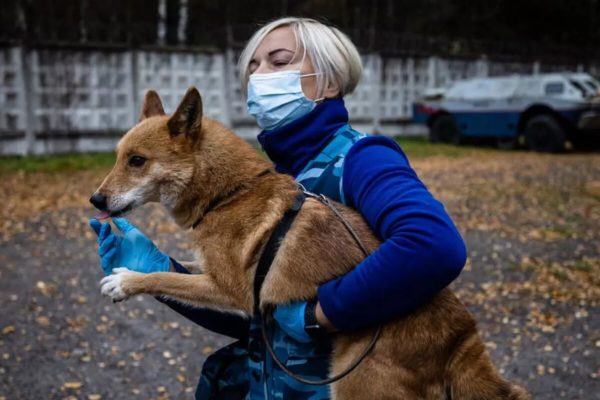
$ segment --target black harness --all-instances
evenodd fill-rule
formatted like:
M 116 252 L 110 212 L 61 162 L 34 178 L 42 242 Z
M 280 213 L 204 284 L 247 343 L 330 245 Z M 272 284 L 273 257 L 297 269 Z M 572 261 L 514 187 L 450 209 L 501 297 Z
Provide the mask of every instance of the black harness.
M 301 191 L 296 197 L 293 204 L 285 213 L 283 217 L 275 228 L 268 241 L 261 255 L 255 274 L 253 287 L 254 297 L 254 313 L 260 313 L 260 291 L 274 259 L 278 251 L 283 239 L 289 230 L 305 200 L 307 196 Z
M 371 352 L 380 336 L 382 327 L 378 327 L 369 344 L 347 369 L 333 377 L 315 381 L 306 379 L 289 370 L 277 357 L 270 343 L 267 331 L 267 322 L 272 316 L 273 306 L 268 306 L 264 314 L 260 308 L 260 291 L 283 239 L 289 230 L 307 197 L 313 197 L 328 207 L 344 225 L 366 256 L 370 254 L 367 248 L 349 223 L 327 197 L 306 191 L 303 186 L 299 184 L 299 192 L 292 205 L 286 212 L 273 231 L 266 244 L 258 263 L 253 283 L 254 305 L 254 313 L 261 316 L 261 328 L 263 340 L 268 351 L 276 365 L 291 377 L 302 383 L 310 385 L 323 385 L 332 383 L 342 378 L 354 370 L 367 355 Z M 207 206 L 200 217 L 192 224 L 192 229 L 196 228 L 207 214 L 230 201 L 244 189 L 250 186 L 251 180 L 240 184 L 224 194 L 213 199 Z M 266 169 L 254 177 L 252 181 L 273 172 L 272 169 Z
M 307 385 L 325 385 L 338 381 L 354 370 L 373 349 L 381 334 L 381 324 L 377 329 L 369 343 L 363 351 L 350 365 L 347 369 L 336 375 L 329 378 L 318 380 L 310 380 L 296 374 L 287 368 L 278 358 L 271 345 L 267 330 L 267 324 L 272 316 L 273 306 L 268 306 L 263 313 L 260 307 L 260 293 L 262 286 L 283 239 L 289 230 L 307 196 L 315 198 L 330 208 L 347 229 L 367 257 L 369 251 L 346 219 L 342 215 L 328 198 L 322 195 L 317 195 L 306 191 L 300 186 L 301 191 L 297 196 L 293 204 L 276 227 L 270 237 L 260 258 L 255 275 L 253 288 L 254 296 L 254 313 L 261 316 L 261 332 L 265 346 L 276 365 L 292 378 Z
M 276 365 L 291 377 L 300 382 L 309 385 L 324 385 L 338 381 L 354 370 L 373 349 L 381 334 L 382 326 L 378 326 L 370 342 L 360 355 L 354 360 L 348 368 L 335 376 L 326 379 L 313 381 L 305 379 L 289 370 L 277 357 L 270 343 L 267 331 L 267 322 L 272 316 L 273 307 L 268 307 L 263 314 L 260 308 L 260 291 L 276 255 L 285 236 L 290 229 L 298 213 L 302 207 L 307 197 L 315 198 L 328 207 L 344 225 L 366 256 L 370 253 L 362 241 L 349 223 L 327 197 L 309 192 L 299 185 L 300 191 L 291 207 L 286 211 L 283 217 L 273 231 L 266 244 L 258 263 L 253 283 L 254 305 L 254 313 L 261 316 L 261 330 L 265 346 Z M 239 191 L 248 186 L 248 182 L 238 186 L 226 194 L 218 197 L 211 201 L 201 217 L 192 225 L 194 229 L 202 220 L 203 216 L 218 207 L 227 200 L 236 195 Z M 452 400 L 452 389 L 450 385 L 446 385 L 445 392 L 446 400 Z M 255 178 L 261 177 L 273 172 L 270 168 L 258 174 Z

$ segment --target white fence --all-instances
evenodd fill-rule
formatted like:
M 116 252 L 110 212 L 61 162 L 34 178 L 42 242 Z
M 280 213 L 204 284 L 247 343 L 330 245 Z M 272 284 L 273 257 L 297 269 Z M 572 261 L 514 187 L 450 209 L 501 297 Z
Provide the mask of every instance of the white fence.
M 0 48 L 0 154 L 36 154 L 111 150 L 121 134 L 136 122 L 141 100 L 146 90 L 153 88 L 160 94 L 167 112 L 172 112 L 186 89 L 194 84 L 201 92 L 206 115 L 220 120 L 244 137 L 254 137 L 258 131 L 253 122 L 246 114 L 235 67 L 237 54 L 231 50 L 221 54 L 156 51 L 92 51 L 57 49 L 27 50 L 20 47 Z M 418 132 L 405 124 L 411 117 L 412 103 L 427 87 L 444 85 L 455 80 L 477 76 L 491 76 L 512 73 L 532 73 L 572 69 L 566 66 L 517 63 L 498 63 L 485 60 L 449 60 L 437 58 L 383 58 L 375 54 L 364 55 L 364 77 L 356 91 L 345 99 L 353 122 L 361 130 L 386 134 L 402 134 Z M 594 66 L 590 72 L 598 74 L 600 70 Z

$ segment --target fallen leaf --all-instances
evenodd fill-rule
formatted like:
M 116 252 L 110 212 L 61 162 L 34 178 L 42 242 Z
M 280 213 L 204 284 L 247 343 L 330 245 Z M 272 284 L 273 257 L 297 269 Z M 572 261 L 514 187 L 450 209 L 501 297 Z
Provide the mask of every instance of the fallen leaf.
M 14 326 L 10 325 L 6 326 L 2 329 L 2 333 L 6 335 L 7 334 L 13 333 L 15 330 Z
M 80 389 L 83 385 L 83 383 L 81 382 L 75 381 L 71 381 L 69 382 L 64 382 L 62 386 L 66 389 L 71 389 L 75 390 Z
M 44 282 L 45 281 L 38 281 L 36 284 L 36 289 L 45 296 L 48 297 L 52 296 L 56 291 L 56 285 Z

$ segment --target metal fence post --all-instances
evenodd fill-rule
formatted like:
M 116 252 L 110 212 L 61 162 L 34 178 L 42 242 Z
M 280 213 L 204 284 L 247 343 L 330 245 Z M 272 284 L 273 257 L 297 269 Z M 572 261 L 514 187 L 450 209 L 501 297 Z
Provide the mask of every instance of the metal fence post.
M 372 62 L 372 76 L 373 78 L 372 83 L 371 96 L 372 124 L 372 133 L 381 133 L 381 113 L 382 95 L 381 84 L 383 80 L 383 63 L 381 55 L 377 54 L 371 54 L 370 58 Z
M 428 58 L 427 67 L 427 79 L 428 85 L 432 87 L 438 87 L 437 70 L 438 58 L 434 56 Z
M 34 50 L 29 50 L 24 46 L 20 46 L 19 49 L 22 74 L 21 88 L 23 93 L 22 102 L 24 121 L 24 140 L 23 155 L 30 155 L 34 153 L 35 149 L 36 131 L 35 116 L 33 104 L 36 94 L 33 88 L 35 76 L 37 72 L 37 56 Z
M 133 50 L 129 52 L 129 56 L 130 62 L 129 61 L 130 72 L 129 77 L 130 81 L 129 88 L 131 97 L 131 109 L 130 114 L 131 121 L 131 126 L 135 125 L 138 121 L 138 113 L 141 108 L 139 96 L 139 81 L 138 64 L 139 51 Z
M 412 57 L 407 59 L 405 66 L 405 72 L 407 76 L 407 88 L 406 92 L 407 96 L 406 101 L 408 105 L 412 104 L 415 100 L 415 61 Z M 412 112 L 409 110 L 409 114 Z M 408 109 L 410 110 L 410 105 Z
M 219 93 L 221 117 L 221 122 L 228 127 L 232 129 L 232 121 L 230 109 L 231 102 L 229 102 L 231 93 L 230 76 L 230 70 L 231 66 L 229 62 L 230 57 L 222 53 L 212 56 L 216 57 L 219 62 L 216 64 L 220 67 L 218 72 L 219 80 Z

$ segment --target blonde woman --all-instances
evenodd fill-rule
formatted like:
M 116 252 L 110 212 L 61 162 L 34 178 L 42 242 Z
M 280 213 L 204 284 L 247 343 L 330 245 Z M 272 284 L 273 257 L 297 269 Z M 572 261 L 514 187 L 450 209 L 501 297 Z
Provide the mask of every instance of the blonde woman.
M 330 347 L 328 337 L 338 331 L 351 331 L 378 324 L 406 315 L 425 303 L 457 277 L 465 263 L 466 250 L 461 237 L 441 203 L 436 200 L 418 178 L 400 147 L 387 137 L 364 135 L 349 125 L 344 99 L 358 84 L 362 71 L 360 56 L 351 41 L 339 30 L 310 19 L 298 18 L 283 18 L 267 24 L 255 33 L 242 53 L 239 63 L 242 85 L 246 90 L 248 110 L 262 130 L 258 140 L 278 171 L 292 175 L 309 191 L 326 195 L 358 210 L 383 242 L 380 248 L 348 274 L 322 285 L 315 300 L 278 307 L 274 313 L 275 321 L 270 332 L 276 352 L 289 369 L 307 378 L 320 379 L 327 377 Z M 199 399 L 247 398 L 252 399 L 328 399 L 328 386 L 310 386 L 299 383 L 276 367 L 266 352 L 260 333 L 258 316 L 248 319 L 170 303 L 171 307 L 201 325 L 241 340 L 213 354 L 205 364 L 196 395 Z M 144 272 L 173 270 L 186 274 L 185 268 L 158 250 L 152 242 L 124 219 L 115 219 L 115 224 L 126 234 L 122 236 L 110 232 L 110 225 L 92 221 L 92 226 L 99 235 L 99 251 L 104 271 L 108 274 L 117 265 Z

